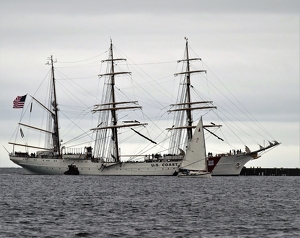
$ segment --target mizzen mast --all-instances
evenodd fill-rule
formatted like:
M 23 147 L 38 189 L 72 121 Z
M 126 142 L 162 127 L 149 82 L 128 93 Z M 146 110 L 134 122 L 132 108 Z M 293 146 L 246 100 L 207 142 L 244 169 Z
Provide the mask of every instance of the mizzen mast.
M 54 65 L 53 56 L 51 55 L 48 59 L 49 61 L 45 64 L 51 66 L 51 81 L 52 85 L 51 96 L 51 104 L 53 112 L 51 115 L 53 119 L 53 132 L 52 136 L 53 144 L 53 152 L 56 152 L 59 156 L 60 154 L 60 142 L 59 135 L 58 116 L 58 108 L 56 92 L 55 80 L 54 69 Z

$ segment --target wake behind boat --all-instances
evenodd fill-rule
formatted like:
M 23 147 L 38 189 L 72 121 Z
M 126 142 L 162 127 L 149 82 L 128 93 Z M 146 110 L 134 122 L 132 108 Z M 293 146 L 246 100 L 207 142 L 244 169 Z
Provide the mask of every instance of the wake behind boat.
M 115 70 L 117 63 L 126 59 L 114 57 L 113 45 L 111 41 L 109 51 L 109 58 L 102 61 L 107 64 L 107 72 L 98 76 L 104 80 L 104 84 L 102 102 L 96 105 L 92 111 L 94 113 L 99 113 L 99 120 L 96 127 L 91 129 L 95 134 L 94 148 L 89 145 L 85 146 L 83 151 L 79 150 L 73 148 L 71 154 L 65 146 L 61 146 L 61 142 L 59 126 L 58 108 L 54 63 L 52 55 L 49 60 L 49 64 L 51 67 L 51 81 L 49 104 L 44 105 L 32 96 L 32 100 L 44 109 L 49 114 L 48 119 L 47 128 L 41 128 L 20 122 L 18 131 L 20 131 L 21 139 L 26 143 L 8 142 L 13 145 L 13 152 L 9 154 L 10 161 L 24 168 L 26 174 L 42 174 L 59 175 L 63 174 L 80 175 L 139 175 L 162 176 L 169 176 L 177 174 L 178 168 L 182 160 L 181 156 L 174 154 L 170 155 L 150 154 L 131 154 L 129 159 L 125 161 L 121 159 L 121 155 L 119 135 L 121 129 L 130 129 L 134 134 L 154 143 L 151 139 L 143 135 L 134 128 L 139 127 L 145 127 L 148 123 L 141 123 L 136 120 L 124 120 L 127 114 L 122 115 L 123 122 L 119 121 L 118 114 L 122 111 L 142 110 L 137 101 L 119 101 L 115 87 L 117 80 L 117 76 L 128 75 L 130 72 Z M 45 134 L 45 147 L 30 145 L 27 141 L 27 135 L 25 136 L 22 128 L 26 128 L 41 132 Z M 14 104 L 20 108 L 24 107 L 26 96 L 15 99 Z M 15 147 L 22 147 L 26 150 L 22 152 L 17 152 Z M 32 113 L 32 103 L 30 107 L 29 113 Z

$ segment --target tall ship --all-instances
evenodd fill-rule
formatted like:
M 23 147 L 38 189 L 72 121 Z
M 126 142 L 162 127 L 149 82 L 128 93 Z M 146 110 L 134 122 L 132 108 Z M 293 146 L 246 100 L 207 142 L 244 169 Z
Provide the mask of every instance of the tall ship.
M 17 97 L 14 102 L 14 108 L 23 108 L 21 119 L 15 132 L 15 138 L 8 143 L 14 146 L 9 156 L 10 160 L 23 168 L 25 174 L 53 174 L 57 175 L 64 174 L 91 175 L 135 175 L 166 176 L 177 175 L 190 145 L 198 121 L 206 118 L 208 112 L 216 111 L 217 107 L 209 100 L 194 100 L 191 92 L 196 88 L 192 85 L 191 77 L 198 74 L 206 74 L 206 70 L 192 69 L 193 63 L 202 60 L 198 57 L 194 58 L 189 56 L 188 40 L 186 38 L 185 57 L 177 62 L 183 65 L 183 71 L 174 75 L 181 78 L 180 85 L 181 89 L 176 103 L 171 105 L 170 113 L 175 113 L 172 127 L 167 129 L 171 134 L 168 150 L 166 154 L 160 152 L 154 153 L 141 150 L 128 153 L 128 148 L 130 144 L 130 139 L 147 141 L 156 144 L 150 137 L 142 134 L 137 128 L 146 128 L 147 124 L 128 116 L 143 110 L 138 101 L 118 94 L 121 90 L 118 86 L 122 84 L 122 78 L 132 74 L 126 70 L 118 70 L 125 58 L 115 56 L 112 40 L 108 52 L 108 58 L 101 62 L 107 65 L 105 73 L 99 75 L 100 80 L 104 80 L 102 97 L 91 110 L 93 115 L 98 115 L 96 126 L 89 130 L 92 134 L 91 141 L 80 148 L 67 147 L 61 134 L 63 127 L 59 116 L 63 113 L 59 108 L 56 85 L 57 84 L 55 62 L 51 56 L 47 64 L 50 66 L 49 92 L 45 93 L 48 97 L 44 104 L 34 96 L 26 95 Z M 266 151 L 278 145 L 278 141 L 271 141 L 268 146 L 262 146 L 257 150 L 252 151 L 245 145 L 245 151 L 233 149 L 227 152 L 212 153 L 208 152 L 205 157 L 208 170 L 213 176 L 226 175 L 239 175 L 241 170 L 248 161 L 258 158 Z M 222 139 L 209 129 L 222 127 L 212 123 L 202 125 L 207 135 Z M 42 123 L 44 127 L 39 127 L 41 123 L 31 124 L 39 119 L 41 114 L 47 114 L 46 123 Z M 38 105 L 43 111 L 33 117 L 34 105 Z M 33 114 L 27 124 L 23 121 L 25 113 Z M 125 131 L 133 134 L 124 139 Z M 44 138 L 44 143 L 41 147 L 40 138 Z M 31 98 L 29 104 L 27 98 Z M 29 141 L 29 137 L 34 139 Z M 204 143 L 208 143 L 204 138 Z
M 24 169 L 25 174 L 60 175 L 66 174 L 75 175 L 125 175 L 160 176 L 168 176 L 177 175 L 178 169 L 182 160 L 182 155 L 172 154 L 165 155 L 157 154 L 133 154 L 122 155 L 121 151 L 120 134 L 123 129 L 127 129 L 149 141 L 154 142 L 152 140 L 139 132 L 136 128 L 147 126 L 147 123 L 142 123 L 137 120 L 125 120 L 126 116 L 133 110 L 141 110 L 142 108 L 137 101 L 122 101 L 117 96 L 117 92 L 116 85 L 123 75 L 127 75 L 131 72 L 123 71 L 116 71 L 115 66 L 120 62 L 126 59 L 114 57 L 114 48 L 111 40 L 108 53 L 110 57 L 102 62 L 107 64 L 107 69 L 105 73 L 99 75 L 99 78 L 104 79 L 104 87 L 101 102 L 95 105 L 92 112 L 99 114 L 97 126 L 91 129 L 95 136 L 94 142 L 94 146 L 85 146 L 83 151 L 74 149 L 70 151 L 66 147 L 61 145 L 62 139 L 60 135 L 59 118 L 59 106 L 57 98 L 55 73 L 53 56 L 50 57 L 48 63 L 51 67 L 50 88 L 48 105 L 45 105 L 34 97 L 32 97 L 32 102 L 27 108 L 32 113 L 32 103 L 37 104 L 48 114 L 46 128 L 42 128 L 21 122 L 19 123 L 15 142 L 8 142 L 13 145 L 13 150 L 9 155 L 10 160 Z M 27 136 L 24 132 L 25 128 L 43 133 L 45 138 L 45 147 L 27 143 Z M 14 108 L 23 108 L 27 95 L 21 97 L 17 97 L 14 103 Z M 21 136 L 22 144 L 16 140 Z M 125 111 L 127 112 L 122 114 L 122 120 L 120 120 L 120 114 Z M 20 146 L 23 150 L 19 151 Z
M 185 151 L 189 146 L 189 144 L 192 139 L 193 132 L 196 127 L 195 123 L 199 122 L 199 118 L 206 118 L 210 112 L 217 111 L 217 107 L 209 100 L 204 100 L 196 94 L 193 100 L 192 93 L 196 90 L 192 83 L 192 76 L 197 75 L 206 74 L 208 70 L 201 69 L 193 64 L 202 60 L 200 58 L 194 57 L 190 57 L 189 50 L 188 39 L 185 37 L 186 43 L 185 48 L 184 59 L 177 61 L 182 64 L 182 72 L 176 73 L 175 76 L 180 76 L 180 87 L 176 103 L 171 105 L 169 112 L 174 114 L 172 127 L 167 129 L 172 132 L 169 147 L 169 153 L 172 154 L 179 150 L 182 151 L 183 157 Z M 244 150 L 233 148 L 225 152 L 220 152 L 216 153 L 208 152 L 206 155 L 206 160 L 209 172 L 211 172 L 212 176 L 238 176 L 246 163 L 259 157 L 268 150 L 280 144 L 276 141 L 272 141 L 266 146 L 259 146 L 259 149 L 252 151 L 249 149 L 247 145 L 241 145 L 246 149 Z M 231 144 L 212 131 L 213 127 L 217 130 L 222 126 L 212 122 L 209 124 L 204 124 L 203 127 L 206 132 L 207 136 L 215 137 L 219 142 L 220 149 L 223 143 Z M 196 97 L 196 99 L 200 98 L 200 100 L 195 100 Z

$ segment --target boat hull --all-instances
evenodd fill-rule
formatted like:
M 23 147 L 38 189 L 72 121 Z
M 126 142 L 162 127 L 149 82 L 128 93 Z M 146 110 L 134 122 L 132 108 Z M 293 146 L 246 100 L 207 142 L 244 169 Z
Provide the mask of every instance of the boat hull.
M 187 174 L 183 173 L 178 173 L 178 175 L 177 176 L 181 178 L 209 178 L 211 177 L 211 173 L 207 172 L 199 172 L 195 173 L 191 173 Z
M 208 160 L 208 167 L 212 174 L 212 176 L 239 176 L 242 169 L 246 163 L 253 159 L 253 157 L 247 154 L 237 154 L 233 155 L 226 155 L 213 157 L 209 157 Z
M 104 164 L 92 162 L 91 160 L 66 158 L 67 159 L 55 159 L 23 157 L 15 156 L 10 156 L 10 160 L 24 169 L 24 174 L 58 175 L 62 175 L 67 171 L 70 164 L 74 164 L 78 169 L 80 175 L 95 175 L 99 176 L 104 175 L 110 175 L 117 176 L 115 175 L 160 176 L 166 176 L 177 175 L 181 161 L 167 162 L 125 162 L 117 164 L 109 163 Z M 228 155 L 212 157 L 208 157 L 208 171 L 211 172 L 211 176 L 239 176 L 242 169 L 246 163 L 253 159 L 250 155 L 240 154 L 235 155 Z
M 68 170 L 68 166 L 72 164 L 77 167 L 80 175 L 111 176 L 125 175 L 134 176 L 168 176 L 177 175 L 178 170 L 180 163 L 180 161 L 139 162 L 132 162 L 110 163 L 93 162 L 90 160 L 81 159 L 83 160 L 61 159 L 54 159 L 23 157 L 10 156 L 10 160 L 16 164 L 24 168 L 24 174 L 56 175 L 62 175 Z

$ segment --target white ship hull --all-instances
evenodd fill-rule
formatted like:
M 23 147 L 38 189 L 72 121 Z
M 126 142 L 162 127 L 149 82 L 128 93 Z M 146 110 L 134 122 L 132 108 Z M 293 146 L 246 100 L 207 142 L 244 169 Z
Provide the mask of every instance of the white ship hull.
M 119 175 L 142 176 L 169 176 L 177 174 L 181 161 L 163 162 L 125 162 L 117 164 L 111 163 L 96 163 L 89 160 L 81 159 L 70 159 L 72 158 L 62 159 L 37 158 L 13 156 L 11 154 L 10 160 L 24 169 L 24 174 L 60 175 L 64 174 L 68 169 L 68 165 L 73 164 L 78 168 L 80 175 L 95 175 L 99 176 L 104 175 L 111 175 L 115 176 Z M 250 155 L 240 154 L 232 155 L 208 158 L 209 171 L 211 172 L 211 176 L 239 176 L 242 169 L 246 163 L 253 159 Z
M 62 175 L 68 170 L 68 166 L 72 164 L 78 167 L 79 175 L 112 176 L 125 175 L 134 176 L 171 176 L 177 174 L 180 161 L 176 161 L 172 162 L 168 161 L 142 162 L 133 162 L 111 163 L 92 162 L 91 160 L 87 160 L 83 159 L 82 160 L 66 159 L 40 158 L 22 157 L 10 156 L 11 161 L 20 166 L 24 168 L 24 174 L 56 175 Z
M 208 163 L 209 167 L 214 166 L 211 172 L 212 172 L 212 176 L 239 176 L 242 169 L 246 163 L 253 159 L 253 157 L 249 155 L 245 154 L 237 154 L 235 155 L 227 155 L 225 156 L 208 158 Z

